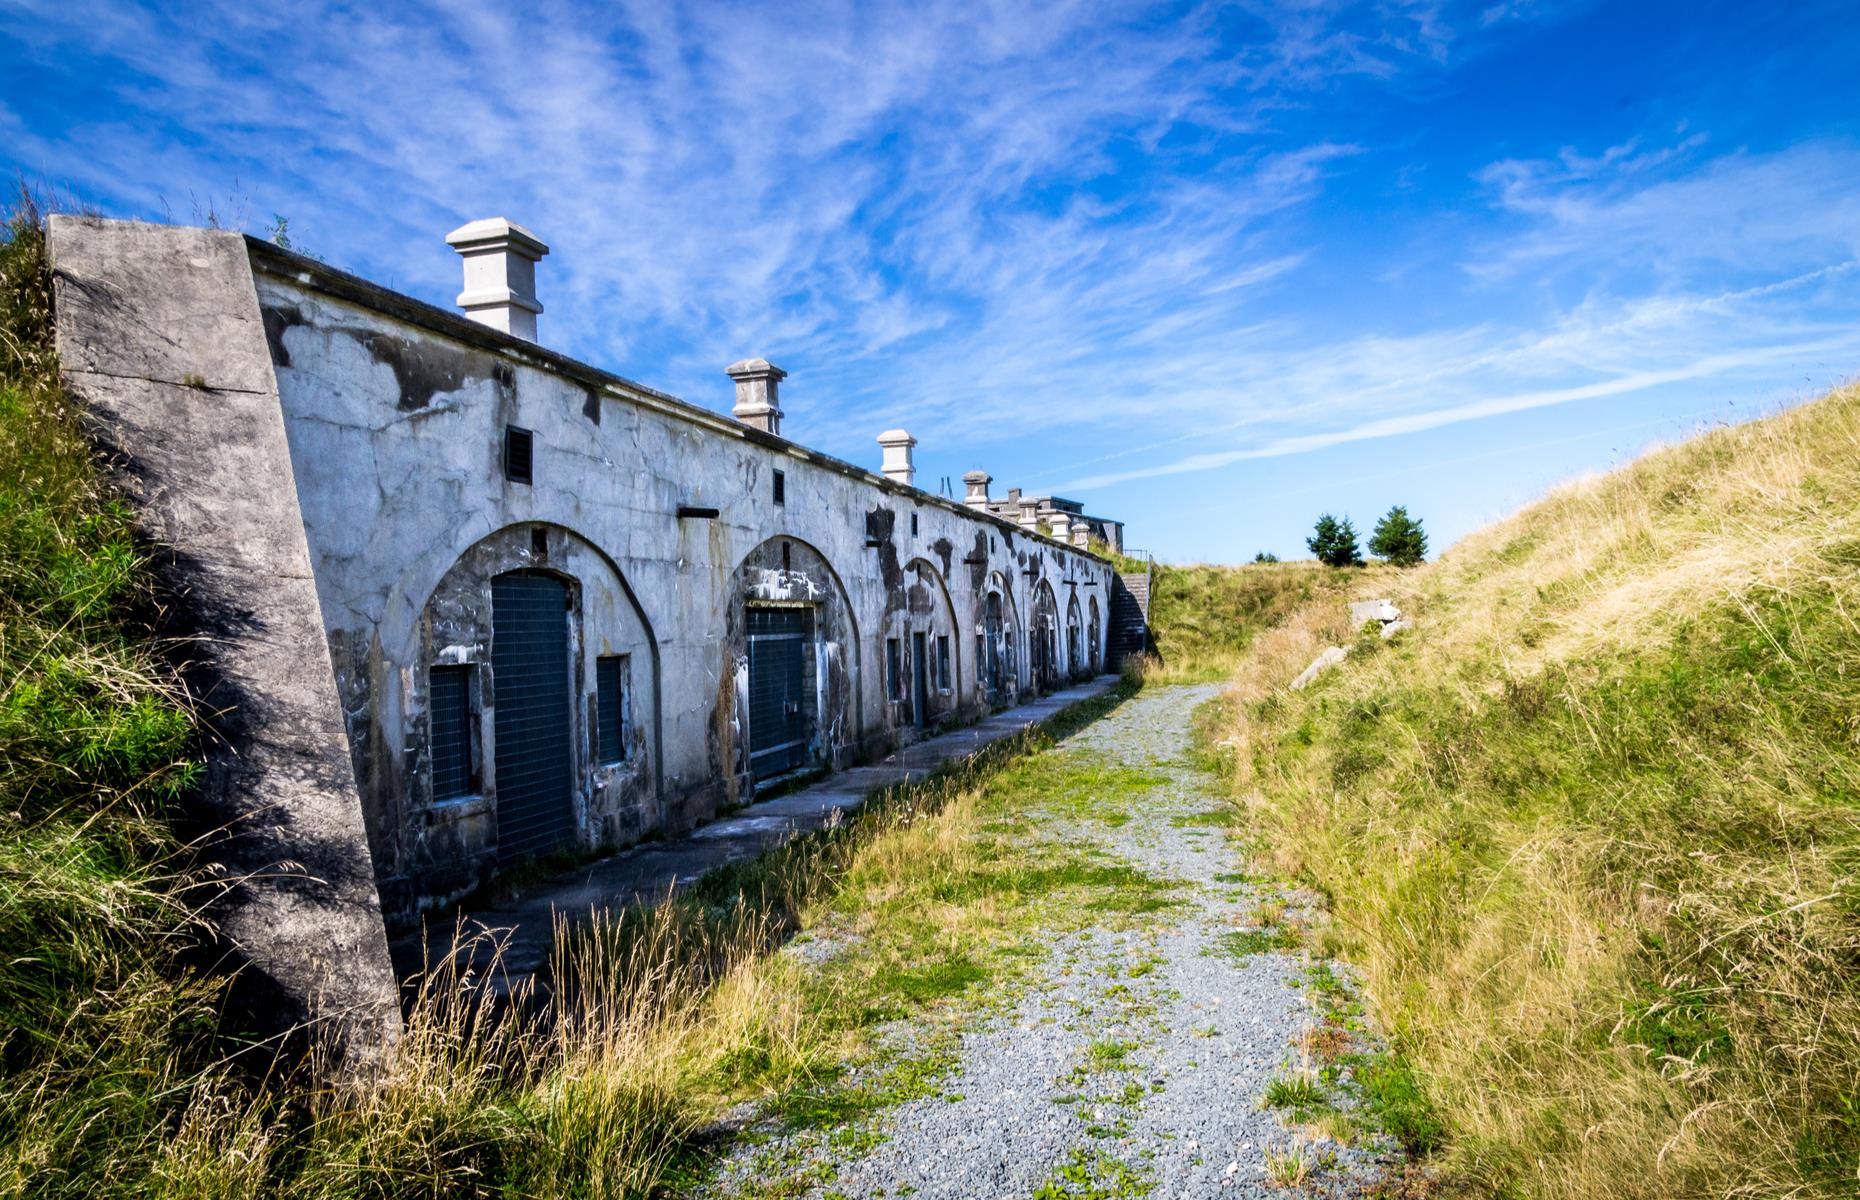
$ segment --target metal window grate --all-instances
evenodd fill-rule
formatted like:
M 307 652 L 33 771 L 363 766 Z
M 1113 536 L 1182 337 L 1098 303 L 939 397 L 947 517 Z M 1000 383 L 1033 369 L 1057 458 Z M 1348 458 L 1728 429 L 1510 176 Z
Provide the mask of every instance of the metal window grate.
M 772 491 L 773 503 L 777 505 L 785 505 L 785 472 L 775 469 L 772 473 Z
M 428 696 L 429 736 L 428 740 L 432 782 L 432 798 L 437 801 L 468 795 L 475 791 L 471 760 L 470 680 L 472 668 L 468 666 L 437 666 L 430 669 Z
M 948 635 L 938 635 L 936 641 L 937 669 L 937 685 L 940 691 L 949 691 L 951 687 L 950 641 Z
M 901 675 L 901 648 L 898 638 L 887 638 L 886 643 L 886 688 L 888 697 L 895 701 L 902 700 Z
M 625 761 L 624 699 L 626 656 L 603 656 L 596 659 L 596 690 L 597 758 L 603 764 L 616 764 Z
M 533 484 L 533 435 L 531 431 L 514 426 L 505 426 L 504 465 L 506 478 L 513 483 Z

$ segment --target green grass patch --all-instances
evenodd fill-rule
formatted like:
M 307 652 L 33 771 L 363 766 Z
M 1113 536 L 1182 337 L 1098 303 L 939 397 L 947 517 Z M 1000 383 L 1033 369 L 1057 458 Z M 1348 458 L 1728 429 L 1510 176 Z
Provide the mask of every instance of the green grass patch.
M 1332 1107 L 1330 1099 L 1321 1083 L 1309 1075 L 1277 1076 L 1269 1081 L 1262 1097 L 1262 1104 L 1268 1108 L 1289 1110 L 1301 1117 Z
M 1075 1148 L 1061 1167 L 1033 1192 L 1034 1200 L 1128 1200 L 1149 1195 L 1156 1187 L 1153 1178 L 1137 1168 L 1102 1151 Z
M 1243 965 L 1253 957 L 1262 954 L 1295 950 L 1302 944 L 1302 937 L 1294 927 L 1283 925 L 1260 928 L 1226 931 L 1217 936 L 1211 949 L 1212 953 Z

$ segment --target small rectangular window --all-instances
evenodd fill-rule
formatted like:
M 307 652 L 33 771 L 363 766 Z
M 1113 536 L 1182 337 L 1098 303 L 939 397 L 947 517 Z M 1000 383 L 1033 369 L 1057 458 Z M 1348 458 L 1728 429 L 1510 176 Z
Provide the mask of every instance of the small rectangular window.
M 940 691 L 948 692 L 951 688 L 950 641 L 948 635 L 938 635 L 936 641 L 937 669 L 937 685 Z
M 616 764 L 625 761 L 625 693 L 627 660 L 625 656 L 603 656 L 596 659 L 596 749 L 598 762 L 602 765 Z
M 775 469 L 772 473 L 772 497 L 774 505 L 785 505 L 785 472 Z
M 428 715 L 429 719 L 429 752 L 431 764 L 432 799 L 441 801 L 471 794 L 475 791 L 471 759 L 470 666 L 434 666 L 429 673 Z
M 533 481 L 533 435 L 531 431 L 514 426 L 507 426 L 505 435 L 504 458 L 505 473 L 508 481 L 530 485 Z
M 886 641 L 886 686 L 887 696 L 893 701 L 902 699 L 901 664 L 901 651 L 899 639 L 889 637 Z
M 918 513 L 912 512 L 910 520 L 910 529 L 913 537 L 917 536 L 919 532 L 919 526 Z

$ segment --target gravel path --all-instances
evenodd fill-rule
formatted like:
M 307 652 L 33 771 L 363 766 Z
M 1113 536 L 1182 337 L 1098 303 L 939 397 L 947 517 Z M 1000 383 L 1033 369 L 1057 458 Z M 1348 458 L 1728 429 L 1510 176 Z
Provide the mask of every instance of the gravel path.
M 1286 1189 L 1269 1181 L 1268 1155 L 1285 1153 L 1298 1135 L 1260 1101 L 1270 1079 L 1288 1073 L 1313 1012 L 1297 982 L 1307 961 L 1302 950 L 1229 953 L 1234 933 L 1252 927 L 1259 904 L 1286 901 L 1284 892 L 1245 879 L 1238 856 L 1206 815 L 1218 804 L 1209 777 L 1187 764 L 1189 713 L 1219 687 L 1148 689 L 1066 743 L 1167 777 L 1131 821 L 1117 827 L 1085 819 L 1050 831 L 1156 876 L 1181 880 L 1187 905 L 1062 936 L 1017 1000 L 976 1015 L 955 1051 L 958 1064 L 933 1098 L 908 1101 L 891 1110 L 864 1137 L 795 1141 L 788 1158 L 814 1161 L 812 1197 L 928 1197 L 968 1200 L 990 1197 L 1246 1197 L 1353 1193 L 1386 1159 L 1386 1147 L 1304 1143 L 1303 1155 L 1322 1164 L 1305 1189 Z M 745 1149 L 721 1172 L 728 1192 L 758 1195 L 751 1154 Z M 753 1161 L 769 1162 L 766 1142 Z

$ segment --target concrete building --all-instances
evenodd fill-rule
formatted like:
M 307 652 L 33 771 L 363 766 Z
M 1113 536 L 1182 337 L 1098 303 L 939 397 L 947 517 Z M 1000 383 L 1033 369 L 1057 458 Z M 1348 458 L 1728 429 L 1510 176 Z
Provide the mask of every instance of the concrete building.
M 995 504 L 957 503 L 913 486 L 912 437 L 901 429 L 881 433 L 882 475 L 811 450 L 783 436 L 782 369 L 758 357 L 731 364 L 735 419 L 551 352 L 537 342 L 539 237 L 505 220 L 472 222 L 447 238 L 465 259 L 461 316 L 238 234 L 56 217 L 51 234 L 66 376 L 97 412 L 169 567 L 212 631 L 205 657 L 230 712 L 211 799 L 235 833 L 226 854 L 256 881 L 228 936 L 284 991 L 353 993 L 379 982 L 381 925 L 405 927 L 526 858 L 623 847 L 653 833 L 684 830 L 799 772 L 837 768 L 1102 669 L 1114 574 L 1085 548 L 1085 532 L 1118 528 L 1051 497 L 1024 515 Z M 258 878 L 282 861 L 313 864 L 280 895 Z
M 1026 496 L 1019 487 L 1009 489 L 1004 500 L 995 500 L 990 496 L 991 475 L 979 469 L 964 474 L 965 505 L 1015 523 L 1024 528 L 1034 528 L 1062 542 L 1084 547 L 1097 543 L 1115 554 L 1124 552 L 1123 522 L 1085 514 L 1080 502 L 1050 495 Z

